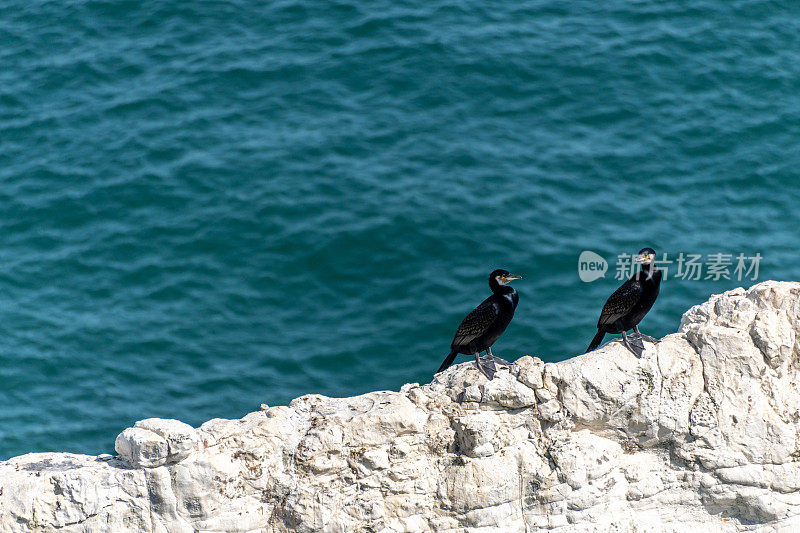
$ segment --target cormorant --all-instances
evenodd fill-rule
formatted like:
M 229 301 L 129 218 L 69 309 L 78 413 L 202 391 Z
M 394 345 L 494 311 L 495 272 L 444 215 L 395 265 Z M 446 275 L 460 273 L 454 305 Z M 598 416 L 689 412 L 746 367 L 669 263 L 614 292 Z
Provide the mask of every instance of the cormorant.
M 513 317 L 518 301 L 518 292 L 506 284 L 517 279 L 522 279 L 520 275 L 513 275 L 505 270 L 499 269 L 492 272 L 489 277 L 489 285 L 493 294 L 467 315 L 460 325 L 451 344 L 451 351 L 442 364 L 437 373 L 443 371 L 451 365 L 458 353 L 475 356 L 476 364 L 479 370 L 491 380 L 496 372 L 495 362 L 507 365 L 509 363 L 492 355 L 490 347 L 503 333 Z M 487 355 L 483 359 L 478 356 L 481 351 L 486 351 Z
M 605 334 L 610 333 L 614 334 L 621 333 L 626 347 L 639 358 L 644 350 L 643 338 L 654 341 L 651 337 L 643 336 L 638 329 L 638 325 L 653 305 L 659 293 L 662 276 L 662 272 L 654 265 L 655 251 L 650 247 L 641 249 L 633 261 L 642 263 L 642 269 L 634 274 L 618 289 L 607 300 L 603 308 L 597 325 L 598 331 L 588 348 L 587 353 L 597 348 L 602 341 Z M 632 328 L 637 336 L 638 344 L 632 346 L 626 334 Z

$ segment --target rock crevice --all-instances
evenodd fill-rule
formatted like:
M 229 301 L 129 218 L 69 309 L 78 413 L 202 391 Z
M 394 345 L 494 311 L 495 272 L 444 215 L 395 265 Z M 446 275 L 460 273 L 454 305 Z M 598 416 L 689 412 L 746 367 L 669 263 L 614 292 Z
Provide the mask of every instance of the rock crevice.
M 800 283 L 764 282 L 747 290 L 738 289 L 716 296 L 684 313 L 679 331 L 647 346 L 639 360 L 615 340 L 593 352 L 557 364 L 526 355 L 488 381 L 470 362 L 452 367 L 424 385 L 407 384 L 398 392 L 375 392 L 342 400 L 309 394 L 281 407 L 265 407 L 238 420 L 213 419 L 196 429 L 175 420 L 146 419 L 123 431 L 116 440 L 117 457 L 54 453 L 25 455 L 0 463 L 0 531 L 142 531 L 146 532 L 257 531 L 397 532 L 402 531 L 668 531 L 800 531 L 800 295 Z

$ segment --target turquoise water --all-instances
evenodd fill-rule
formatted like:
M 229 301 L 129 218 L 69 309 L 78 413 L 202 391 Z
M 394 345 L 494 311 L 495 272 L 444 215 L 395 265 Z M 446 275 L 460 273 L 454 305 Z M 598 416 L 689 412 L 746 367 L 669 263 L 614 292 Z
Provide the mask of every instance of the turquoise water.
M 603 301 L 619 283 L 612 275 L 589 284 L 578 280 L 577 257 L 586 248 L 609 258 L 650 245 L 660 252 L 762 254 L 759 279 L 800 279 L 797 250 L 800 195 L 800 3 L 787 1 L 570 1 L 432 2 L 276 1 L 257 6 L 250 2 L 11 2 L 0 7 L 0 458 L 33 451 L 110 452 L 117 432 L 145 416 L 178 418 L 196 425 L 212 417 L 238 417 L 264 403 L 276 406 L 306 392 L 343 396 L 428 381 L 445 356 L 459 319 L 489 293 L 485 277 L 497 266 L 522 274 L 518 314 L 493 351 L 510 360 L 528 352 L 553 362 L 581 353 L 589 343 Z M 713 293 L 752 282 L 669 279 L 641 329 L 658 337 L 675 330 L 683 311 Z

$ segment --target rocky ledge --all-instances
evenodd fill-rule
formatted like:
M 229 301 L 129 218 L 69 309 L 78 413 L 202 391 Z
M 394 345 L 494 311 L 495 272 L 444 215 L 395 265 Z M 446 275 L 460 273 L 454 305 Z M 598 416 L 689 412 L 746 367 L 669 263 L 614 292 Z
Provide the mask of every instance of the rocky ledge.
M 267 531 L 389 532 L 398 531 L 698 531 L 800 531 L 800 349 L 797 336 L 800 319 L 800 283 L 768 282 L 715 296 L 685 313 L 679 331 L 647 346 L 644 356 L 638 360 L 616 340 L 593 352 L 554 365 L 526 355 L 488 381 L 469 362 L 451 368 L 426 385 L 408 384 L 398 392 L 375 392 L 343 400 L 311 395 L 295 399 L 289 406 L 266 407 L 239 420 L 212 420 L 195 429 L 178 421 L 147 419 L 122 432 L 116 441 L 117 457 L 54 453 L 25 455 L 0 463 L 0 529 L 4 531 L 134 531 L 138 532 Z

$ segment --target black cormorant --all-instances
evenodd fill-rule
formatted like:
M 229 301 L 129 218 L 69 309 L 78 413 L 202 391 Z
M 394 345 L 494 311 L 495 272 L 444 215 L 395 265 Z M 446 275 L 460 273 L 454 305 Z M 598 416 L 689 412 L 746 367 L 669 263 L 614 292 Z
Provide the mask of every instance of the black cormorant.
M 501 336 L 513 317 L 518 301 L 517 291 L 506 285 L 515 279 L 521 279 L 521 276 L 511 274 L 505 270 L 500 269 L 492 272 L 489 277 L 489 285 L 493 294 L 467 315 L 460 325 L 451 344 L 451 351 L 442 364 L 437 373 L 443 371 L 451 365 L 458 353 L 474 355 L 479 370 L 491 380 L 496 372 L 495 362 L 505 365 L 510 363 L 493 356 L 490 349 L 494 342 Z M 481 351 L 486 351 L 487 355 L 483 359 L 478 356 Z
M 659 293 L 662 273 L 654 264 L 655 252 L 652 248 L 643 248 L 633 260 L 642 264 L 642 269 L 637 272 L 609 297 L 603 308 L 597 325 L 598 331 L 587 350 L 587 353 L 597 348 L 602 341 L 606 333 L 616 334 L 621 333 L 626 347 L 639 358 L 644 349 L 642 338 L 654 341 L 651 337 L 643 336 L 638 329 L 638 325 L 653 305 Z M 625 332 L 630 329 L 634 330 L 638 341 L 637 345 L 632 345 Z

